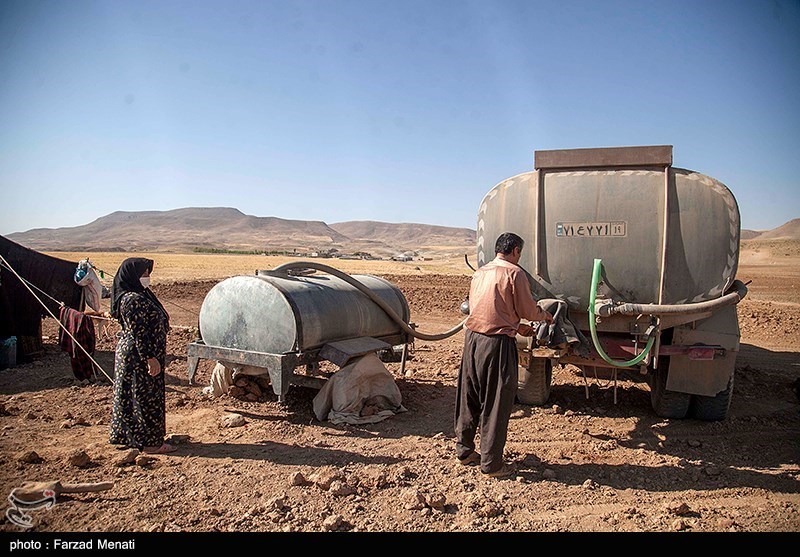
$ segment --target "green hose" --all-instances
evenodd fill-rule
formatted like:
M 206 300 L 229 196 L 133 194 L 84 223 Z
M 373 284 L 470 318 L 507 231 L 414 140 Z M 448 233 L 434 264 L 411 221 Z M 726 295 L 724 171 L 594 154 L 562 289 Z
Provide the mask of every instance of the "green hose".
M 655 335 L 651 335 L 643 351 L 637 356 L 630 360 L 622 362 L 613 360 L 606 354 L 601 345 L 597 335 L 595 307 L 596 293 L 602 271 L 602 259 L 595 259 L 592 276 L 591 288 L 589 296 L 589 325 L 592 339 L 596 350 L 601 357 L 608 363 L 617 367 L 630 367 L 639 364 L 646 356 L 654 344 L 655 339 Z

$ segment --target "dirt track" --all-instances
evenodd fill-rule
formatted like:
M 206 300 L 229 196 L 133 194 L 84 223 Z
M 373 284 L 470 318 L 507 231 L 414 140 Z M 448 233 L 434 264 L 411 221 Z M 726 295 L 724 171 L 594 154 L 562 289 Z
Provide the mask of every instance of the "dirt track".
M 462 334 L 442 342 L 418 342 L 405 376 L 399 376 L 399 364 L 386 364 L 395 375 L 407 412 L 369 426 L 339 426 L 314 420 L 311 405 L 316 390 L 293 386 L 283 406 L 270 391 L 256 403 L 228 397 L 209 399 L 200 392 L 209 379 L 211 362 L 201 362 L 196 387 L 186 384 L 186 344 L 194 338 L 193 327 L 202 298 L 215 281 L 160 284 L 155 290 L 172 314 L 167 394 L 168 432 L 191 436 L 175 454 L 159 456 L 152 466 L 113 466 L 120 453 L 106 443 L 111 391 L 108 382 L 80 387 L 73 379 L 67 357 L 55 346 L 55 323 L 45 320 L 46 352 L 38 361 L 0 372 L 0 392 L 6 415 L 0 417 L 0 492 L 6 494 L 26 480 L 116 481 L 112 492 L 60 497 L 52 510 L 32 512 L 36 531 L 317 531 L 327 529 L 359 531 L 800 531 L 800 405 L 791 384 L 800 376 L 800 310 L 794 284 L 800 286 L 800 266 L 792 259 L 787 266 L 741 266 L 738 277 L 752 282 L 750 296 L 738 306 L 743 335 L 730 418 L 720 423 L 659 419 L 650 408 L 648 386 L 637 376 L 621 376 L 615 405 L 612 386 L 605 378 L 584 378 L 572 368 L 556 368 L 548 407 L 515 406 L 506 453 L 519 467 L 517 480 L 497 481 L 454 462 L 452 416 Z M 387 275 L 405 294 L 420 330 L 438 333 L 461 320 L 457 309 L 467 289 L 468 276 L 424 275 Z M 107 371 L 113 370 L 114 336 L 102 336 L 97 359 Z M 245 416 L 245 427 L 222 428 L 219 421 L 229 408 Z M 66 462 L 75 450 L 85 450 L 92 462 L 82 468 Z M 44 459 L 38 463 L 19 462 L 20 452 L 34 450 Z M 294 486 L 290 477 L 297 471 L 318 483 Z M 5 520 L 1 530 L 19 531 Z

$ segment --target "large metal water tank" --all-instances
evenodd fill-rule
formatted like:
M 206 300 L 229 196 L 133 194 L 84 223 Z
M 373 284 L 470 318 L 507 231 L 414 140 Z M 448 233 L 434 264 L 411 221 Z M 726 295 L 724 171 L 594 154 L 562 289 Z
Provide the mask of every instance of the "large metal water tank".
M 515 232 L 526 241 L 520 264 L 532 274 L 534 294 L 539 298 L 563 298 L 575 309 L 586 311 L 594 258 L 602 259 L 608 284 L 623 301 L 639 303 L 687 304 L 718 298 L 730 287 L 736 275 L 739 250 L 740 218 L 736 201 L 727 187 L 715 179 L 690 170 L 669 168 L 583 168 L 536 170 L 506 179 L 490 190 L 481 204 L 478 217 L 478 264 L 482 265 L 495 258 L 494 243 L 501 232 Z
M 388 337 L 402 334 L 401 328 L 374 302 L 347 282 L 330 275 L 295 276 L 267 271 L 259 271 L 256 275 L 236 276 L 221 281 L 208 292 L 201 307 L 199 319 L 200 332 L 205 345 L 276 354 L 303 351 L 322 347 L 326 343 L 360 337 Z M 353 277 L 381 298 L 407 323 L 411 317 L 406 299 L 398 288 L 382 278 L 370 275 L 353 275 Z

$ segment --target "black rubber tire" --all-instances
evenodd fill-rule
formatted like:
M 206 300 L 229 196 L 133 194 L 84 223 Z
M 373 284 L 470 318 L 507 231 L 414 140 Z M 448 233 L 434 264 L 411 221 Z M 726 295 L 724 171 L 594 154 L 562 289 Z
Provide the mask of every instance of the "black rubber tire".
M 530 367 L 518 366 L 518 378 L 517 399 L 519 403 L 528 405 L 539 406 L 544 405 L 547 401 L 550 395 L 552 376 L 552 363 L 550 359 L 532 357 Z
M 666 383 L 668 374 L 669 358 L 663 357 L 658 360 L 659 365 L 657 369 L 651 371 L 650 386 L 651 404 L 653 409 L 657 415 L 663 418 L 681 419 L 686 417 L 688 413 L 692 397 L 691 394 L 674 391 L 666 390 Z
M 691 417 L 699 420 L 710 421 L 721 421 L 727 418 L 731 402 L 734 382 L 733 373 L 729 380 L 727 388 L 714 396 L 692 395 L 689 413 Z

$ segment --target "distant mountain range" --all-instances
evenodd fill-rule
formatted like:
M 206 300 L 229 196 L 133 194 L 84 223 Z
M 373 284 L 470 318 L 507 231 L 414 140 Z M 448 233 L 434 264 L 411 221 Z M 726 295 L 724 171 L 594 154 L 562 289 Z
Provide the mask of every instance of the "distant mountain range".
M 282 250 L 314 251 L 337 250 L 344 253 L 367 252 L 375 256 L 384 256 L 406 251 L 460 254 L 476 249 L 476 231 L 469 229 L 410 223 L 389 223 L 366 221 L 341 222 L 329 225 L 321 221 L 293 220 L 247 215 L 234 208 L 184 208 L 167 211 L 115 212 L 82 226 L 51 229 L 36 229 L 8 235 L 10 240 L 39 251 L 187 251 L 198 250 L 277 251 Z
M 52 229 L 36 229 L 8 235 L 11 240 L 37 251 L 141 251 L 147 252 L 209 250 L 254 251 L 316 251 L 337 250 L 341 253 L 367 252 L 378 258 L 410 251 L 423 255 L 458 255 L 472 252 L 476 245 L 476 231 L 471 229 L 412 223 L 390 223 L 370 221 L 352 221 L 330 224 L 320 221 L 293 220 L 247 215 L 234 208 L 184 208 L 167 211 L 115 212 L 82 226 Z M 741 230 L 741 240 L 800 239 L 800 219 L 794 219 L 775 229 L 766 231 Z
M 765 231 L 756 231 L 744 229 L 741 232 L 741 239 L 746 240 L 759 239 L 757 240 L 780 239 L 800 239 L 800 218 L 796 218 L 774 229 Z

